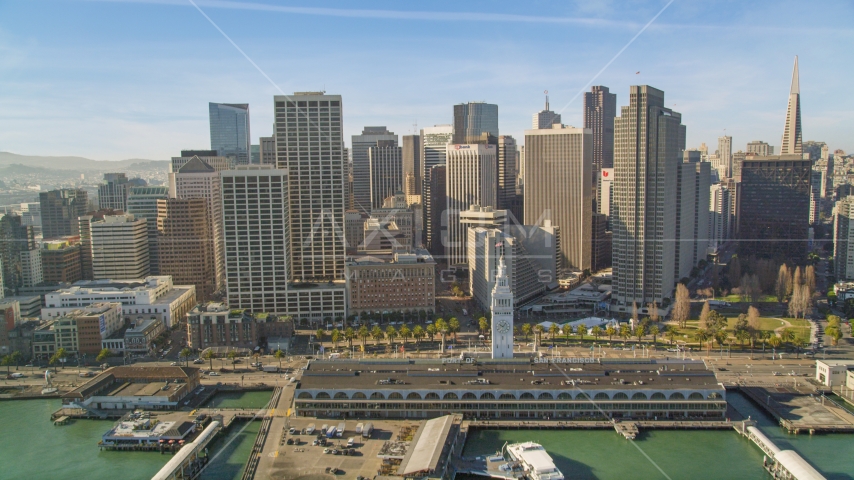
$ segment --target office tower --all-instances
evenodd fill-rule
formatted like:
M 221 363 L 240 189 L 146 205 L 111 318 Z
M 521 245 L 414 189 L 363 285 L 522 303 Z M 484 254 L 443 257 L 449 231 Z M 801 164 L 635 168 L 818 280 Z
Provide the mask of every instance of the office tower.
M 408 249 L 412 249 L 415 245 L 415 225 L 414 212 L 406 200 L 406 196 L 402 192 L 398 192 L 393 195 L 385 198 L 380 208 L 375 208 L 370 216 L 383 222 L 393 222 L 403 236 L 403 245 Z
M 216 263 L 207 198 L 189 198 L 183 199 L 169 198 L 156 201 L 158 210 L 156 219 L 157 239 L 161 275 L 170 275 L 174 283 L 182 285 L 195 285 L 197 300 L 203 302 L 210 300 L 217 289 L 216 278 Z
M 304 92 L 288 96 L 275 96 L 277 155 L 278 168 L 287 170 L 288 214 L 292 280 L 308 282 L 320 280 L 343 280 L 345 254 L 343 225 L 345 206 L 345 156 L 342 134 L 342 100 L 340 95 L 327 95 L 322 93 Z M 369 190 L 365 206 L 370 204 Z
M 416 178 L 414 174 L 410 173 L 404 173 L 404 183 L 403 190 L 404 194 L 408 197 L 420 197 L 420 194 L 415 193 L 418 191 Z
M 518 147 L 517 165 L 518 163 L 517 171 L 518 175 L 517 188 L 517 193 L 523 193 L 524 188 L 525 174 L 525 146 L 523 145 Z
M 259 154 L 260 160 L 260 164 L 265 165 L 270 165 L 275 167 L 276 163 L 275 136 L 268 137 L 260 137 Z
M 447 184 L 447 167 L 443 164 L 432 166 L 425 174 L 424 190 L 422 196 L 424 203 L 424 244 L 434 257 L 444 254 L 444 247 L 447 237 L 447 198 L 446 194 Z
M 820 170 L 812 169 L 811 173 L 810 190 L 810 199 L 809 222 L 811 225 L 820 223 L 821 203 L 821 191 L 823 172 Z
M 800 264 L 807 255 L 811 185 L 811 161 L 803 158 L 801 153 L 785 155 L 762 157 L 747 157 L 742 166 L 742 179 L 738 214 L 738 254 L 743 258 L 751 256 L 784 260 Z
M 78 218 L 78 223 L 80 242 L 80 267 L 82 280 L 94 280 L 92 260 L 92 244 L 91 223 L 94 221 L 103 220 L 105 215 L 121 215 L 125 212 L 106 209 L 90 212 Z
M 91 252 L 93 279 L 138 279 L 147 277 L 150 273 L 149 264 L 148 232 L 146 218 L 137 218 L 132 214 L 121 215 L 105 215 L 101 218 L 85 216 L 80 221 L 88 223 L 88 230 L 91 236 Z
M 584 128 L 592 130 L 592 159 L 594 171 L 598 172 L 604 168 L 610 168 L 614 166 L 614 124 L 617 106 L 616 94 L 610 92 L 608 87 L 602 86 L 592 86 L 591 91 L 584 94 Z
M 490 143 L 489 136 L 498 138 L 498 105 L 482 102 L 470 102 L 454 105 L 453 111 L 454 115 L 453 138 L 453 144 L 483 144 Z
M 780 151 L 781 155 L 796 154 L 803 154 L 801 116 L 799 84 L 798 59 L 796 55 L 795 59 L 787 110 L 786 121 L 782 138 Z
M 39 193 L 43 237 L 44 239 L 78 235 L 78 217 L 86 213 L 88 206 L 88 193 L 81 189 L 63 189 Z
M 678 164 L 676 171 L 677 176 L 676 189 L 676 209 L 674 247 L 674 279 L 689 277 L 691 270 L 694 266 L 694 250 L 697 239 L 695 236 L 698 193 L 696 190 L 698 181 L 697 177 L 698 173 L 696 164 L 683 162 Z
M 402 155 L 404 178 L 408 175 L 412 175 L 414 179 L 414 190 L 410 191 L 406 191 L 407 195 L 421 195 L 422 173 L 420 135 L 406 135 L 402 137 Z
M 606 216 L 608 220 L 608 230 L 610 230 L 610 218 L 612 214 L 613 192 L 613 188 L 614 168 L 608 168 L 606 169 L 601 169 L 600 180 L 599 178 L 598 200 L 597 202 L 598 212 Z
M 380 141 L 385 141 L 384 145 L 398 147 L 398 136 L 391 132 L 384 126 L 369 126 L 363 128 L 361 135 L 353 135 L 351 138 L 353 189 L 353 208 L 370 214 L 371 204 L 371 174 L 369 152 L 369 148 L 378 146 Z M 340 121 L 337 128 L 340 130 Z
M 400 253 L 389 255 L 356 257 L 348 260 L 346 265 L 350 315 L 374 312 L 399 312 L 413 316 L 417 312 L 435 312 L 436 263 L 426 251 L 420 249 L 412 253 Z
M 732 198 L 730 194 L 730 190 L 721 184 L 715 184 L 710 186 L 710 197 L 708 229 L 709 234 L 708 236 L 709 240 L 707 249 L 710 253 L 717 254 L 722 247 L 730 238 L 732 232 L 730 231 L 732 223 L 731 212 L 731 206 Z
M 730 178 L 732 177 L 733 166 L 732 163 L 732 136 L 722 136 L 718 138 L 718 146 L 717 155 L 718 155 L 720 164 L 725 172 L 724 176 Z
M 29 257 L 28 252 L 37 249 L 33 228 L 22 224 L 22 218 L 16 214 L 12 213 L 0 217 L 0 263 L 3 267 L 0 271 L 6 291 L 5 296 L 15 296 L 20 288 L 25 286 L 24 271 L 29 264 Z
M 612 233 L 608 228 L 608 217 L 600 213 L 593 213 L 591 217 L 591 271 L 594 272 L 607 268 L 611 266 L 612 246 Z
M 146 227 L 148 230 L 148 246 L 149 260 L 148 267 L 151 275 L 160 275 L 159 250 L 157 242 L 157 227 L 156 222 L 158 209 L 157 204 L 158 200 L 169 198 L 169 186 L 148 186 L 146 187 L 131 187 L 128 197 L 128 204 L 127 213 L 133 214 L 136 219 L 147 219 Z
M 378 140 L 375 145 L 368 148 L 370 191 L 370 209 L 382 208 L 384 199 L 403 189 L 403 173 L 402 150 L 395 141 L 387 140 Z
M 550 110 L 549 105 L 549 99 L 547 94 L 546 96 L 545 105 L 544 110 L 534 114 L 532 121 L 532 129 L 550 129 L 553 124 L 561 124 L 561 115 Z
M 36 236 L 40 235 L 42 231 L 42 223 L 40 203 L 36 202 L 31 202 L 27 203 L 21 203 L 21 210 L 22 224 L 25 226 L 32 226 Z
M 762 156 L 767 156 L 774 155 L 774 147 L 762 141 L 756 140 L 748 143 L 747 146 L 747 154 L 752 154 Z
M 126 211 L 128 191 L 130 184 L 125 173 L 108 173 L 103 175 L 105 183 L 99 186 L 98 191 L 98 203 L 99 209 L 111 209 L 115 210 Z
M 496 283 L 492 293 L 491 311 L 492 325 L 491 339 L 492 345 L 492 359 L 513 358 L 513 342 L 514 332 L 513 323 L 514 307 L 513 294 L 508 284 L 508 278 L 505 271 L 503 256 L 499 262 Z
M 250 164 L 260 164 L 260 144 L 251 144 L 250 147 Z
M 460 221 L 460 212 L 467 210 L 472 205 L 495 208 L 497 201 L 496 180 L 497 150 L 495 145 L 474 144 L 470 145 L 451 145 L 447 147 L 447 182 L 446 186 L 448 239 L 445 245 L 446 262 L 450 265 L 467 263 L 467 238 L 466 227 Z
M 731 178 L 733 178 L 740 181 L 742 163 L 748 154 L 740 150 L 732 154 L 731 164 L 732 166 L 731 174 Z
M 43 281 L 47 283 L 73 283 L 83 279 L 81 265 L 81 243 L 73 237 L 69 238 L 43 242 L 41 248 L 41 256 L 43 277 Z
M 217 155 L 232 158 L 237 165 L 250 164 L 250 148 L 251 140 L 250 129 L 249 104 L 233 104 L 209 103 L 211 150 L 217 151 Z
M 222 231 L 222 219 L 221 182 L 219 172 L 198 157 L 194 157 L 180 168 L 176 173 L 171 174 L 170 197 L 183 199 L 198 198 L 204 199 L 207 204 L 207 218 L 211 234 L 210 239 L 213 249 L 215 272 L 215 282 L 218 290 L 225 287 L 224 249 Z
M 854 197 L 847 197 L 838 201 L 835 206 L 833 214 L 834 226 L 834 244 L 833 257 L 834 267 L 833 272 L 838 280 L 850 280 L 854 279 L 854 221 Z
M 741 182 L 734 179 L 724 179 L 719 183 L 729 190 L 730 202 L 730 214 L 731 220 L 729 229 L 731 238 L 736 238 L 738 233 L 739 217 L 739 203 L 741 195 Z
M 514 217 L 516 223 L 523 223 L 523 212 L 519 211 L 520 202 L 517 198 L 516 187 L 516 175 L 515 168 L 517 153 L 517 147 L 515 139 L 511 136 L 507 135 L 498 136 L 497 191 L 497 208 L 509 211 Z
M 170 172 L 174 173 L 193 158 L 198 157 L 217 171 L 229 170 L 234 168 L 235 162 L 233 158 L 222 156 L 218 156 L 216 151 L 208 150 L 181 150 L 181 157 L 172 157 L 171 162 L 171 167 Z
M 41 255 L 41 250 L 37 248 L 22 251 L 20 254 L 21 264 L 22 285 L 24 288 L 33 287 L 43 282 L 43 275 Z
M 289 250 L 291 246 L 288 217 L 288 171 L 262 166 L 242 166 L 221 173 L 222 195 L 223 234 L 225 245 L 225 260 L 227 303 L 232 308 L 248 309 L 252 312 L 288 313 Z M 279 130 L 278 139 L 288 132 Z
M 361 245 L 364 239 L 364 225 L 369 216 L 362 212 L 354 210 L 348 210 L 345 213 L 344 225 L 345 223 L 345 237 L 348 254 L 354 253 L 360 244 Z
M 444 254 L 440 233 L 442 229 L 441 216 L 445 209 L 445 180 L 441 179 L 441 190 L 431 190 L 431 184 L 438 181 L 437 177 L 432 174 L 432 169 L 438 165 L 445 165 L 447 145 L 451 144 L 453 137 L 453 125 L 436 125 L 432 127 L 425 127 L 420 130 L 422 177 L 422 186 L 421 190 L 422 198 L 424 245 L 433 256 L 438 259 Z M 435 206 L 431 203 L 437 200 L 442 205 Z M 445 175 L 444 167 L 440 172 Z M 434 224 L 434 220 L 439 222 Z
M 695 178 L 693 223 L 694 229 L 692 236 L 693 240 L 692 244 L 693 246 L 691 265 L 697 265 L 700 260 L 706 260 L 709 240 L 710 193 L 711 183 L 711 170 L 709 162 L 691 162 L 695 165 L 696 173 Z
M 676 195 L 677 169 L 681 163 L 684 146 L 679 143 L 684 137 L 681 126 L 681 114 L 664 107 L 664 92 L 649 86 L 630 86 L 630 104 L 621 108 L 621 116 L 615 119 L 615 143 L 613 197 L 611 226 L 613 231 L 613 297 L 620 311 L 630 311 L 634 303 L 640 308 L 652 302 L 660 305 L 670 297 L 675 284 L 674 271 L 675 254 L 673 238 L 676 234 Z
M 524 216 L 526 225 L 542 225 L 545 219 L 561 229 L 561 254 L 558 265 L 564 270 L 573 269 L 581 271 L 591 268 L 591 252 L 593 204 L 592 137 L 590 129 L 583 129 L 554 124 L 551 129 L 525 130 L 526 158 L 526 184 L 524 194 Z

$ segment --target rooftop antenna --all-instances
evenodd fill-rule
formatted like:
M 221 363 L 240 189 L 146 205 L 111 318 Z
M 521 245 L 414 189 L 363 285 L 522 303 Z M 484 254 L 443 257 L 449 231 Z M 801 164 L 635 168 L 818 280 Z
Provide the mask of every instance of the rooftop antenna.
M 549 103 L 548 90 L 544 90 L 545 98 L 545 110 L 548 111 L 549 109 Z
M 418 133 L 417 122 L 417 118 L 412 125 L 413 127 L 413 134 L 417 135 Z

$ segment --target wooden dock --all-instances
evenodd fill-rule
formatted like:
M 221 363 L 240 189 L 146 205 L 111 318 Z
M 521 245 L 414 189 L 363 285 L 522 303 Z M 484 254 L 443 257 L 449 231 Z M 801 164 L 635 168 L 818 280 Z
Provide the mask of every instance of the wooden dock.
M 52 423 L 56 426 L 66 425 L 70 420 L 70 417 L 65 415 L 57 418 Z
M 635 439 L 639 433 L 639 428 L 637 423 L 631 422 L 621 422 L 617 423 L 614 423 L 614 430 L 628 440 L 635 440 Z

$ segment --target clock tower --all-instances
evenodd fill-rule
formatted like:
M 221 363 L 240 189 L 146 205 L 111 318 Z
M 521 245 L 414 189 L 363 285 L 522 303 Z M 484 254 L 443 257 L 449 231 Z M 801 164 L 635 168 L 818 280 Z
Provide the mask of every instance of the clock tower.
M 514 302 L 513 294 L 509 286 L 503 255 L 499 259 L 498 269 L 492 294 L 491 310 L 492 322 L 492 359 L 513 358 L 513 324 Z

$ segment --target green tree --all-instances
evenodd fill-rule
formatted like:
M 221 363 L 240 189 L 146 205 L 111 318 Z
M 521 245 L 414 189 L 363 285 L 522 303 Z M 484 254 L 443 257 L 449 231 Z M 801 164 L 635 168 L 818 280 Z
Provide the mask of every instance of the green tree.
M 665 329 L 665 334 L 669 339 L 671 346 L 674 342 L 675 338 L 678 334 L 679 333 L 677 328 L 673 325 L 668 325 Z
M 797 336 L 793 339 L 792 343 L 793 345 L 796 349 L 796 358 L 799 358 L 799 354 L 802 348 L 806 345 L 806 341 L 801 337 Z M 810 266 L 809 265 L 808 269 L 812 267 Z
M 277 349 L 274 353 L 274 357 L 279 360 L 279 368 L 281 371 L 281 363 L 282 359 L 285 355 L 285 354 L 281 349 Z
M 210 370 L 213 370 L 212 361 L 213 359 L 217 358 L 217 355 L 212 349 L 208 348 L 203 353 L 203 358 L 209 360 L 210 364 Z
M 433 341 L 435 336 L 437 333 L 436 327 L 432 324 L 431 324 L 426 327 L 425 332 L 431 342 Z
M 236 365 L 236 360 L 238 356 L 238 355 L 237 351 L 232 350 L 227 353 L 227 358 L 232 361 L 232 366 Z
M 103 348 L 99 353 L 96 358 L 96 361 L 99 363 L 103 362 L 104 360 L 113 355 L 112 351 L 111 350 L 107 348 Z
M 484 317 L 483 316 L 478 319 L 478 329 L 480 333 L 481 334 L 485 334 L 489 329 L 489 324 L 488 320 Z
M 366 349 L 366 342 L 370 336 L 370 331 L 367 326 L 364 325 L 359 328 L 358 333 L 358 337 L 361 339 L 362 343 L 363 351 L 367 350 Z
M 451 317 L 448 321 L 448 332 L 453 335 L 455 343 L 457 340 L 457 333 L 461 330 L 461 326 L 459 320 L 455 317 Z
M 646 334 L 646 327 L 643 325 L 638 325 L 635 329 L 634 334 L 637 339 L 637 343 L 640 344 L 642 339 Z
M 185 347 L 180 351 L 179 356 L 185 359 L 185 366 L 189 367 L 188 366 L 188 361 L 193 352 L 191 348 Z M 103 349 L 102 352 L 100 353 L 103 353 Z
M 608 336 L 609 344 L 613 343 L 612 342 L 612 337 L 618 334 L 618 330 L 613 326 L 608 325 L 605 330 L 605 334 Z
M 529 336 L 531 335 L 532 331 L 532 327 L 530 323 L 523 323 L 521 327 L 521 332 L 525 339 L 525 342 L 527 342 Z
M 434 325 L 437 332 L 441 337 L 441 352 L 444 353 L 446 348 L 445 344 L 446 340 L 446 336 L 448 332 L 448 323 L 444 319 L 440 318 L 436 320 Z
M 620 326 L 619 330 L 619 334 L 622 339 L 623 337 L 624 342 L 628 340 L 632 335 L 632 331 L 630 327 L 625 324 Z
M 375 340 L 375 345 L 378 345 L 380 341 L 384 338 L 385 338 L 385 335 L 382 329 L 377 325 L 372 328 L 371 333 L 372 338 Z
M 16 367 L 16 372 L 19 368 L 19 364 L 23 356 L 21 352 L 16 350 L 11 353 L 10 356 Z
M 649 330 L 648 334 L 652 336 L 653 338 L 652 345 L 655 350 L 657 341 L 656 343 L 657 338 L 660 334 L 660 327 L 657 325 L 652 325 L 649 329 Z
M 540 346 L 541 344 L 543 333 L 545 332 L 545 328 L 542 325 L 538 324 L 533 327 L 534 328 L 535 340 L 535 345 Z
M 416 342 L 419 346 L 422 339 L 425 335 L 425 332 L 421 325 L 416 325 L 412 330 L 412 334 Z
M 796 337 L 795 333 L 791 329 L 787 328 L 782 331 L 780 336 L 781 340 L 785 343 L 792 343 Z
M 337 349 L 339 343 L 341 338 L 341 332 L 336 328 L 331 331 L 330 338 L 335 348 Z
M 579 337 L 580 340 L 583 344 L 584 337 L 587 332 L 587 327 L 583 322 L 576 327 L 576 332 Z
M 58 362 L 63 364 L 62 365 L 63 370 L 64 368 L 64 363 L 66 362 L 62 361 L 67 358 L 68 354 L 65 348 L 59 348 L 55 353 L 54 355 L 56 356 Z
M 385 331 L 385 335 L 388 341 L 388 342 L 390 346 L 398 335 L 397 331 L 393 326 L 389 325 Z
M 695 333 L 695 337 L 698 342 L 701 350 L 705 342 L 709 341 L 711 337 L 710 333 L 706 330 L 699 330 Z M 711 342 L 708 343 L 711 345 Z M 710 346 L 709 351 L 710 353 Z
M 832 345 L 837 346 L 838 342 L 843 336 L 841 329 L 837 326 L 830 326 L 825 329 L 825 335 L 829 337 L 832 341 Z
M 573 332 L 572 326 L 567 324 L 563 328 L 563 332 L 568 346 L 570 338 L 572 336 Z
M 399 331 L 399 335 L 403 340 L 404 345 L 406 345 L 408 339 L 412 337 L 412 331 L 405 325 L 401 327 Z
M 323 339 L 325 335 L 325 331 L 321 328 L 320 328 L 316 330 L 315 334 L 315 338 L 318 345 L 322 345 Z
M 550 339 L 552 343 L 552 347 L 556 346 L 555 345 L 555 340 L 560 330 L 560 328 L 556 323 L 552 323 L 549 328 L 548 330 Z M 571 328 L 568 325 L 567 328 Z
M 781 346 L 783 342 L 781 338 L 775 335 L 772 335 L 768 340 L 768 344 L 775 350 Z
M 358 337 L 357 336 L 356 331 L 351 327 L 347 327 L 344 331 L 343 335 L 344 339 L 348 342 L 348 349 L 352 349 L 353 344 L 353 340 Z
M 11 356 L 12 355 L 4 355 L 0 361 L 0 365 L 8 367 L 7 368 L 7 375 L 11 374 L 10 373 L 10 368 L 13 362 Z

